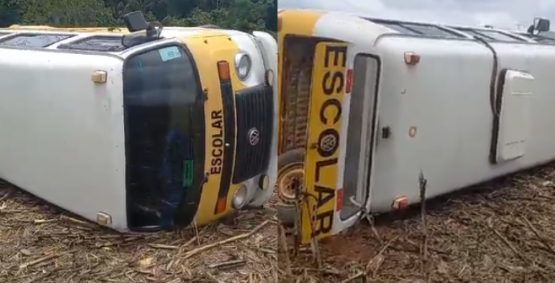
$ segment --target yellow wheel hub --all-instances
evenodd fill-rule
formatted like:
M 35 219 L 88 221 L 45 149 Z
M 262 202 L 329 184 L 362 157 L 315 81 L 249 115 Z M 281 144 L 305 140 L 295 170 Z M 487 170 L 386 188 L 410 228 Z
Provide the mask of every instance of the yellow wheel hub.
M 285 203 L 292 204 L 296 203 L 296 193 L 300 186 L 302 186 L 304 182 L 304 172 L 302 164 L 293 164 L 283 168 L 278 174 L 277 189 L 277 193 L 280 200 Z

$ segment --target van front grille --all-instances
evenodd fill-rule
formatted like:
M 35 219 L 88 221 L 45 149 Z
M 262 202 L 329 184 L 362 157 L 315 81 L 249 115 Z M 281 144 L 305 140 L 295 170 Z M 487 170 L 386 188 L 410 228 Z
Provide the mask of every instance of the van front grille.
M 265 85 L 261 85 L 241 90 L 236 94 L 237 120 L 237 147 L 233 183 L 240 183 L 252 178 L 266 171 L 268 167 L 270 158 L 270 152 L 273 136 L 272 137 L 274 119 L 273 115 L 274 111 L 273 92 L 272 87 Z

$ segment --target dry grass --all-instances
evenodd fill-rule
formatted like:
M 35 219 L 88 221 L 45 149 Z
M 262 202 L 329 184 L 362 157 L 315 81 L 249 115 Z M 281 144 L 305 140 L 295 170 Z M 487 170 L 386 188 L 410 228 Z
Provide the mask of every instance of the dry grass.
M 343 235 L 334 237 L 321 244 L 324 263 L 322 268 L 316 268 L 310 252 L 300 251 L 297 257 L 293 258 L 291 268 L 295 276 L 279 282 L 328 282 L 332 283 L 345 282 L 401 282 L 405 283 L 414 282 L 475 282 L 479 283 L 500 282 L 555 282 L 555 273 L 555 167 L 551 165 L 542 168 L 479 186 L 475 189 L 428 202 L 425 215 L 425 226 L 418 207 L 401 215 L 388 215 L 378 218 L 375 223 L 377 233 L 372 232 L 371 226 L 363 222 Z M 286 260 L 280 260 L 281 273 L 286 275 Z
M 274 209 L 246 212 L 235 217 L 199 230 L 197 236 L 194 229 L 172 232 L 120 235 L 81 221 L 29 195 L 10 188 L 0 188 L 0 282 L 172 282 L 278 282 L 300 282 L 305 283 L 408 282 L 478 282 L 552 282 L 555 275 L 555 169 L 553 165 L 480 186 L 476 188 L 427 203 L 425 228 L 418 208 L 399 214 L 380 216 L 375 223 L 379 241 L 368 224 L 362 223 L 342 235 L 329 239 L 321 244 L 324 266 L 318 269 L 306 247 L 291 259 L 291 267 L 294 278 L 287 278 L 286 258 L 277 258 L 277 228 L 273 219 Z M 232 240 L 240 234 L 243 239 Z M 359 274 L 364 276 L 348 281 Z
M 277 281 L 277 226 L 273 219 L 274 209 L 245 212 L 235 217 L 204 228 L 169 232 L 121 235 L 80 220 L 6 184 L 0 184 L 0 281 L 13 283 L 28 282 L 46 283 L 51 282 L 166 282 L 176 283 L 187 282 L 245 282 L 252 283 Z

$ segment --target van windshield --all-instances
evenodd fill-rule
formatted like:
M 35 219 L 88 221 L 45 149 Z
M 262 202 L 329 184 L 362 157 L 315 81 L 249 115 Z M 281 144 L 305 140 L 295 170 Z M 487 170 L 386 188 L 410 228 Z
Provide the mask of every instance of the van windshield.
M 181 46 L 173 45 L 161 47 L 134 55 L 126 60 L 123 74 L 124 86 L 124 100 L 126 144 L 126 178 L 128 213 L 128 227 L 170 227 L 174 225 L 175 212 L 185 197 L 197 186 L 195 181 L 196 172 L 195 168 L 204 168 L 203 150 L 199 150 L 199 146 L 204 146 L 204 113 L 201 100 L 202 94 L 197 72 L 191 55 Z

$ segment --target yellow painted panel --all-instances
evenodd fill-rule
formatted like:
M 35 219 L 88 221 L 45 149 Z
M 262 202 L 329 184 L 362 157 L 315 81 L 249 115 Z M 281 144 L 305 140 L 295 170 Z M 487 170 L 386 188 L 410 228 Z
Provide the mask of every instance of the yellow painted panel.
M 215 209 L 218 198 L 218 192 L 220 187 L 222 167 L 224 163 L 223 148 L 224 145 L 219 141 L 223 139 L 224 128 L 226 127 L 223 118 L 223 106 L 220 88 L 220 83 L 218 75 L 217 62 L 221 60 L 226 60 L 230 63 L 231 78 L 234 90 L 240 90 L 242 86 L 238 79 L 233 66 L 235 56 L 239 51 L 239 47 L 226 33 L 215 30 L 212 30 L 197 36 L 179 37 L 189 48 L 195 59 L 200 76 L 203 89 L 207 90 L 208 98 L 205 105 L 206 133 L 205 172 L 209 173 L 208 181 L 204 186 L 197 214 L 196 219 L 198 225 L 205 225 L 229 213 L 231 209 L 231 198 L 238 185 L 231 185 L 228 195 L 226 209 L 223 213 L 215 214 Z
M 305 168 L 305 187 L 308 194 L 307 202 L 303 203 L 302 220 L 302 243 L 309 243 L 312 238 L 321 239 L 331 235 L 333 225 L 336 203 L 336 189 L 338 169 L 339 146 L 341 127 L 344 90 L 346 81 L 345 73 L 346 65 L 347 44 L 341 43 L 322 42 L 317 45 L 314 58 L 314 63 L 310 109 L 308 145 Z

